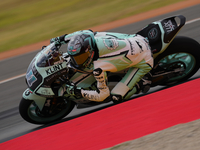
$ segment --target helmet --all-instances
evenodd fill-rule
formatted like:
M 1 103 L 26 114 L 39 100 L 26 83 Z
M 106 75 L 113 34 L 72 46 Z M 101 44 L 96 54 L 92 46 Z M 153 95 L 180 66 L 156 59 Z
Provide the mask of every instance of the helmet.
M 68 44 L 67 52 L 71 58 L 73 66 L 77 68 L 82 70 L 83 69 L 88 68 L 91 63 L 93 59 L 94 55 L 94 47 L 95 43 L 94 36 L 92 33 L 81 33 L 83 34 L 78 34 L 72 37 L 72 38 Z

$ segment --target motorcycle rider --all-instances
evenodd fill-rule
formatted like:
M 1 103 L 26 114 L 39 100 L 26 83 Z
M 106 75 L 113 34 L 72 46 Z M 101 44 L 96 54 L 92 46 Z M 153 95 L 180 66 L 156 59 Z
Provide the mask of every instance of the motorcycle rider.
M 153 65 L 153 59 L 150 47 L 147 39 L 139 35 L 135 34 L 126 34 L 106 32 L 94 32 L 91 30 L 82 30 L 70 34 L 66 34 L 56 38 L 52 38 L 50 42 L 55 42 L 62 45 L 68 43 L 67 51 L 71 59 L 71 64 L 76 68 L 80 70 L 93 70 L 93 74 L 97 82 L 97 90 L 86 90 L 82 88 L 67 84 L 65 88 L 66 94 L 80 96 L 84 97 L 92 101 L 101 102 L 110 97 L 114 101 L 122 101 L 129 98 L 135 93 L 141 90 L 143 84 L 138 84 L 142 77 L 148 73 L 152 69 Z M 118 84 L 110 91 L 107 85 L 107 72 L 117 72 L 128 68 L 128 71 Z

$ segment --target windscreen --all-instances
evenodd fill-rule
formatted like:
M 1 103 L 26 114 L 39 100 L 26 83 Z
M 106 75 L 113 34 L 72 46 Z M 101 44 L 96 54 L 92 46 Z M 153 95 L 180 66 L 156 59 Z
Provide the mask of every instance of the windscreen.
M 58 51 L 54 43 L 51 44 L 43 49 L 40 56 L 39 57 L 37 62 L 37 66 L 40 67 L 45 67 L 52 66 L 59 63 L 63 62 L 62 54 Z

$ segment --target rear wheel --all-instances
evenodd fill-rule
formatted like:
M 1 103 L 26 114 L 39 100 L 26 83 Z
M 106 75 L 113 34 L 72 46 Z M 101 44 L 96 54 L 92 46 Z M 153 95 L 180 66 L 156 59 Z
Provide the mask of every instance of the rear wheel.
M 178 69 L 180 70 L 178 74 L 172 77 L 171 77 L 167 80 L 165 80 L 163 84 L 170 84 L 184 81 L 186 80 L 195 74 L 198 70 L 200 66 L 200 47 L 199 43 L 192 39 L 187 37 L 176 37 L 165 51 L 155 59 L 155 64 L 159 64 L 159 68 L 160 67 L 165 70 L 174 70 Z
M 19 107 L 19 111 L 22 118 L 28 122 L 35 124 L 47 124 L 57 120 L 60 120 L 71 112 L 75 105 L 73 101 L 70 101 L 64 98 L 58 99 L 56 100 L 56 104 L 54 100 L 54 102 L 48 103 L 41 111 L 33 100 L 27 100 L 23 98 L 22 97 Z

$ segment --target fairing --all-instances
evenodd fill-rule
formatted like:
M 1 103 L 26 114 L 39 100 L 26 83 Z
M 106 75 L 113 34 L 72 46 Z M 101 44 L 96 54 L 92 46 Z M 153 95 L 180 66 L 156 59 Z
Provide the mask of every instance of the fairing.
M 66 75 L 68 70 L 67 66 L 67 62 L 65 61 L 64 60 L 61 54 L 61 52 L 59 52 L 55 45 L 55 43 L 53 43 L 51 44 L 43 49 L 43 50 L 36 55 L 32 61 L 29 66 L 26 74 L 26 78 L 27 84 L 30 90 L 36 94 L 41 96 L 48 97 L 53 97 L 55 94 L 56 93 L 52 90 L 51 85 L 56 79 L 64 75 L 65 73 Z

